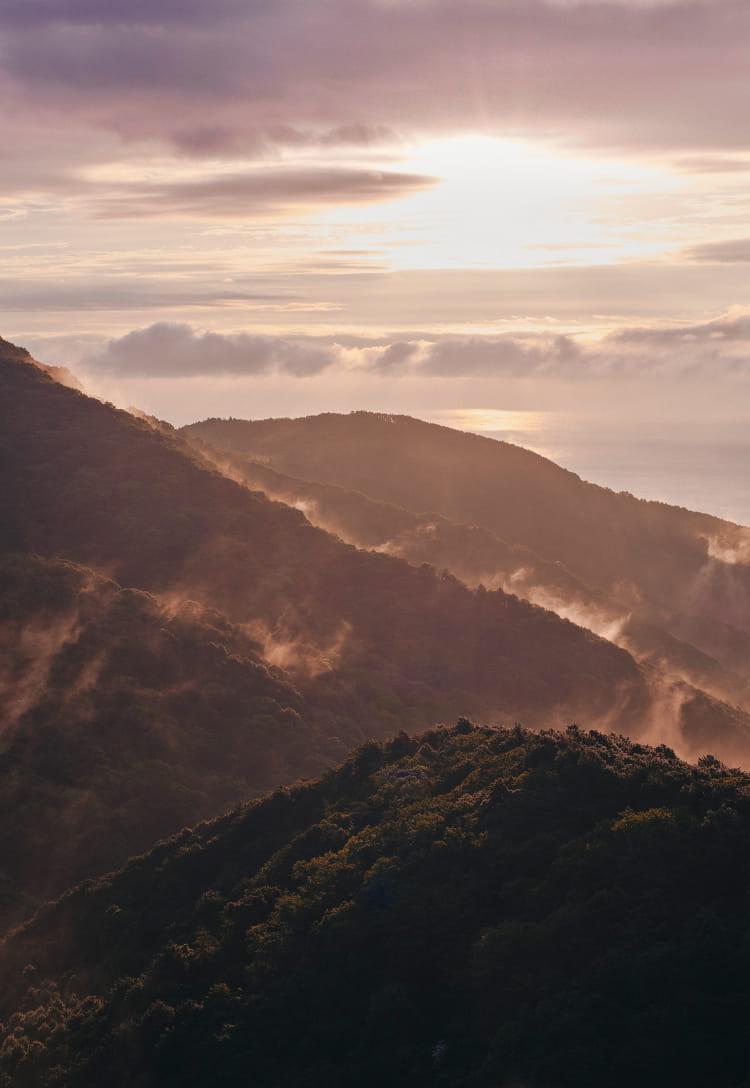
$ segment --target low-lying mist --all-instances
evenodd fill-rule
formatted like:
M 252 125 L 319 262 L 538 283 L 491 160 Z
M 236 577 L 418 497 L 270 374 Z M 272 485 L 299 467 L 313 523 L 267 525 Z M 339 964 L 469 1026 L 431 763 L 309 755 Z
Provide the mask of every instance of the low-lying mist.
M 750 742 L 739 714 L 726 739 L 711 736 L 709 709 L 696 702 L 696 688 L 725 705 L 724 713 L 732 720 L 731 703 L 750 710 L 750 689 L 736 651 L 726 646 L 730 621 L 735 640 L 750 611 L 743 573 L 737 570 L 750 549 L 749 539 L 738 527 L 733 535 L 706 539 L 704 564 L 698 568 L 688 595 L 692 611 L 704 617 L 704 629 L 696 633 L 694 624 L 679 625 L 673 618 L 656 615 L 633 584 L 620 592 L 630 607 L 582 583 L 559 563 L 550 563 L 529 550 L 508 544 L 484 528 L 458 524 L 436 514 L 417 514 L 343 488 L 297 479 L 276 471 L 271 464 L 198 444 L 201 452 L 221 473 L 301 512 L 313 524 L 355 546 L 401 558 L 416 566 L 424 563 L 449 571 L 472 589 L 502 590 L 559 616 L 626 650 L 646 670 L 650 699 L 634 732 L 647 743 L 666 744 L 685 758 L 694 758 L 713 746 L 732 761 L 750 764 Z M 333 658 L 324 645 L 314 647 L 257 629 L 267 660 L 310 676 L 318 675 Z M 610 713 L 593 707 L 581 714 L 584 724 L 602 729 L 621 729 L 625 702 L 614 691 Z M 565 726 L 567 710 L 554 724 Z M 338 651 L 339 643 L 333 638 L 330 645 Z

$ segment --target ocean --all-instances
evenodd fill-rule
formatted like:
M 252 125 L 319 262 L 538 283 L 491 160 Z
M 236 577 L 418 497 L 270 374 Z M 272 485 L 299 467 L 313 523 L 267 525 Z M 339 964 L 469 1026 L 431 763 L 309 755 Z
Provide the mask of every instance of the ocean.
M 589 481 L 619 491 L 626 491 L 636 496 L 705 512 L 745 525 L 750 525 L 750 428 L 745 420 L 651 420 L 646 424 L 641 420 L 608 421 L 558 412 L 493 412 L 471 410 L 461 413 L 443 413 L 438 421 L 530 448 Z

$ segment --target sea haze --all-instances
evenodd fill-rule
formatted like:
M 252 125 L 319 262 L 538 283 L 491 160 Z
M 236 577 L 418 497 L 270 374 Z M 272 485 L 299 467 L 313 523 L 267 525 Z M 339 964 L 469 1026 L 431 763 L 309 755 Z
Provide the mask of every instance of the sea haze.
M 750 461 L 750 436 L 745 420 L 672 420 L 662 421 L 626 419 L 617 422 L 558 412 L 519 412 L 502 414 L 512 416 L 506 429 L 475 429 L 484 436 L 511 442 L 533 450 L 591 482 L 619 491 L 627 491 L 641 498 L 660 501 L 719 516 L 743 525 L 750 525 L 750 484 L 748 480 L 748 465 Z M 451 422 L 444 416 L 441 422 L 476 430 L 457 418 Z

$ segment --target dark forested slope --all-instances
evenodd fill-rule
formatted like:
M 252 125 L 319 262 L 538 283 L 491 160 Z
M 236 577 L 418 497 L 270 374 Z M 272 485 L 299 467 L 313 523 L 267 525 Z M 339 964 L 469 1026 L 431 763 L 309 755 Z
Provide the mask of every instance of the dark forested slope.
M 32 906 L 83 878 L 111 870 L 161 837 L 280 784 L 324 769 L 328 756 L 301 715 L 302 701 L 285 674 L 262 661 L 259 645 L 221 615 L 189 604 L 170 605 L 142 592 L 121 587 L 69 562 L 6 554 L 0 560 L 0 930 L 27 913 Z
M 253 493 L 195 461 L 177 440 L 142 421 L 52 382 L 31 365 L 11 360 L 0 362 L 0 461 L 7 486 L 0 547 L 64 557 L 108 573 L 122 584 L 161 594 L 182 594 L 223 612 L 234 622 L 249 623 L 273 663 L 293 666 L 329 731 L 356 740 L 469 712 L 483 715 L 518 714 L 529 720 L 550 712 L 596 720 L 615 711 L 629 725 L 649 707 L 646 684 L 631 657 L 589 633 L 501 592 L 473 594 L 456 580 L 426 567 L 417 570 L 395 557 L 362 552 L 311 526 L 301 513 Z
M 361 748 L 343 767 L 320 781 L 274 795 L 161 845 L 107 880 L 88 883 L 49 907 L 0 949 L 5 1027 L 0 1069 L 7 1087 L 199 1088 L 250 1083 L 262 1088 L 302 1084 L 315 1088 L 445 1085 L 487 1088 L 520 1083 L 529 1088 L 747 1086 L 748 854 L 750 847 L 750 779 L 707 758 L 698 768 L 681 763 L 667 748 L 651 749 L 597 733 L 478 729 L 463 721 L 457 727 Z
M 526 546 L 543 559 L 561 562 L 572 575 L 653 623 L 660 625 L 731 667 L 744 669 L 750 652 L 750 570 L 747 531 L 710 516 L 636 498 L 587 483 L 544 458 L 516 446 L 405 417 L 359 412 L 346 416 L 330 414 L 304 418 L 254 421 L 210 420 L 185 428 L 186 432 L 225 449 L 254 457 L 282 472 L 323 483 L 338 484 L 414 511 L 433 511 L 461 523 L 485 527 L 511 545 Z
M 502 592 L 471 592 L 455 579 L 426 566 L 416 569 L 396 557 L 357 550 L 311 525 L 300 512 L 252 492 L 212 470 L 175 435 L 58 384 L 33 365 L 11 355 L 0 359 L 0 466 L 6 486 L 0 548 L 68 558 L 114 577 L 121 584 L 164 595 L 189 597 L 225 613 L 232 622 L 247 624 L 272 663 L 292 668 L 317 729 L 348 744 L 468 713 L 487 720 L 517 716 L 526 723 L 579 720 L 640 735 L 669 735 L 685 754 L 713 750 L 724 758 L 742 759 L 749 745 L 747 716 L 681 685 L 666 694 L 661 680 L 639 669 L 629 654 L 552 614 Z

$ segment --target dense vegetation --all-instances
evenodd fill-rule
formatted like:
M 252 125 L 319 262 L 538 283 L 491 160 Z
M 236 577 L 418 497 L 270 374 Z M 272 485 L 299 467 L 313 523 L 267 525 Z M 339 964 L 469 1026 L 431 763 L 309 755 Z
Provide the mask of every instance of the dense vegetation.
M 750 721 L 741 711 L 641 664 L 621 649 L 506 592 L 473 588 L 419 560 L 463 555 L 466 566 L 527 561 L 555 587 L 607 608 L 607 591 L 481 524 L 472 525 L 234 460 L 245 486 L 210 467 L 207 454 L 168 428 L 90 399 L 0 341 L 0 467 L 5 485 L 0 545 L 0 927 L 7 928 L 77 881 L 89 877 L 9 935 L 0 948 L 0 1088 L 159 1088 L 237 1084 L 378 1085 L 556 1088 L 709 1083 L 745 1088 L 744 1024 L 750 779 L 708 757 L 692 768 L 663 746 L 654 750 L 609 734 L 553 730 L 576 719 L 644 737 L 670 732 L 686 751 L 742 758 L 750 748 Z M 364 551 L 313 526 L 297 508 L 320 502 L 356 544 L 380 548 L 398 538 L 401 556 Z M 321 773 L 352 746 L 373 736 L 339 770 L 255 801 L 267 789 Z M 501 722 L 505 728 L 433 727 L 466 712 Z M 240 801 L 244 806 L 191 830 L 191 826 Z M 182 828 L 108 877 L 100 875 Z M 549 729 L 537 734 L 509 724 L 516 718 Z M 448 450 L 435 463 L 453 484 Z
M 224 613 L 233 623 L 251 623 L 274 663 L 296 667 L 298 684 L 313 706 L 322 728 L 350 743 L 469 713 L 491 719 L 500 714 L 544 721 L 551 712 L 595 722 L 612 713 L 613 692 L 617 692 L 621 728 L 633 728 L 649 705 L 648 683 L 628 654 L 551 614 L 499 591 L 475 594 L 451 577 L 426 566 L 416 569 L 397 558 L 360 551 L 311 526 L 300 512 L 269 500 L 204 467 L 177 439 L 139 419 L 53 383 L 31 365 L 9 361 L 0 365 L 0 461 L 9 484 L 0 541 L 6 549 L 63 557 L 108 573 L 122 585 L 157 593 L 187 596 Z M 725 713 L 717 705 L 712 724 Z M 726 720 L 733 735 L 737 722 Z
M 635 607 L 626 612 L 615 596 L 592 588 L 570 573 L 562 563 L 546 560 L 523 545 L 510 545 L 484 526 L 461 524 L 433 512 L 419 513 L 337 485 L 297 479 L 243 454 L 213 447 L 197 436 L 215 425 L 211 423 L 182 428 L 195 448 L 226 475 L 304 512 L 307 519 L 352 544 L 403 558 L 415 566 L 427 563 L 439 570 L 448 570 L 470 587 L 498 587 L 580 623 L 631 651 L 637 659 L 654 665 L 660 671 L 677 674 L 750 711 L 750 682 L 744 670 L 729 669 L 691 644 L 675 637 Z M 737 646 L 730 656 L 734 662 Z
M 666 685 L 618 648 L 504 592 L 471 591 L 454 578 L 392 556 L 363 552 L 311 526 L 302 514 L 224 478 L 172 431 L 62 387 L 17 348 L 0 345 L 0 460 L 5 486 L 0 535 L 0 847 L 0 928 L 9 925 L 76 880 L 112 869 L 158 838 L 301 775 L 316 774 L 362 740 L 415 730 L 468 713 L 492 721 L 555 725 L 576 719 L 649 737 L 669 729 L 686 751 L 740 759 L 750 746 L 748 717 L 685 685 Z M 382 522 L 411 515 L 380 503 Z M 353 509 L 342 491 L 341 509 Z
M 285 674 L 262 661 L 259 645 L 220 615 L 187 603 L 168 606 L 148 594 L 116 585 L 68 562 L 13 556 L 0 558 L 0 718 L 3 724 L 0 770 L 0 928 L 20 918 L 32 907 L 84 877 L 111 870 L 161 837 L 301 775 L 320 772 L 334 753 L 316 738 L 302 716 L 302 701 Z
M 750 564 L 732 561 L 747 553 L 747 540 L 742 530 L 717 518 L 620 494 L 582 481 L 578 476 L 525 449 L 406 417 L 359 412 L 347 416 L 328 414 L 306 418 L 253 421 L 211 419 L 184 430 L 222 449 L 256 457 L 278 471 L 321 483 L 341 485 L 414 512 L 433 511 L 461 524 L 484 527 L 510 546 L 525 546 L 544 561 L 561 563 L 575 578 L 650 623 L 662 628 L 744 675 L 750 650 Z
M 315 1088 L 396 1085 L 556 1088 L 744 1087 L 748 1082 L 746 1043 L 749 891 L 750 779 L 707 758 L 692 768 L 666 748 L 651 749 L 599 733 L 479 729 L 462 720 L 457 727 L 365 746 L 323 780 L 286 790 L 162 844 L 110 878 L 86 884 L 46 909 L 2 948 L 4 1043 L 0 1068 L 7 1088 L 120 1088 L 304 1084 Z

